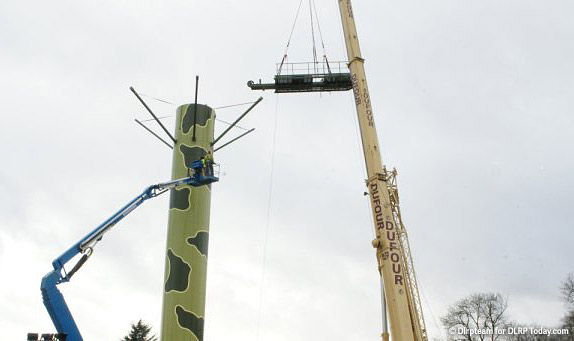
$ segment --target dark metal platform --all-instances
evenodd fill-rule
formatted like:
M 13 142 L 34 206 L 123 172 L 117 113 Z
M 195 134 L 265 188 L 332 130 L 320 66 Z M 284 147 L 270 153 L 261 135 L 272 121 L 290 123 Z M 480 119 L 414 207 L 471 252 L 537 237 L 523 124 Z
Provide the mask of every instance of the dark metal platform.
M 352 89 L 352 85 L 351 76 L 344 61 L 331 64 L 318 63 L 297 63 L 281 64 L 278 68 L 277 74 L 274 78 L 274 83 L 257 83 L 250 81 L 246 84 L 253 90 L 273 90 L 277 93 L 323 92 L 342 91 L 347 91 Z

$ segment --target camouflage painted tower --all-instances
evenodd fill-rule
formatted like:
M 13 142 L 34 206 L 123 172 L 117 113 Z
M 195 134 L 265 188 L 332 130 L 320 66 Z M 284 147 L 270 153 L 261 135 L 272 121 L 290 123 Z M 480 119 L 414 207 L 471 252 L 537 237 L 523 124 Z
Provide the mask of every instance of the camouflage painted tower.
M 161 339 L 165 341 L 180 340 L 203 341 L 206 288 L 207 258 L 210 212 L 211 185 L 197 187 L 185 186 L 171 191 L 164 282 Z M 188 176 L 188 169 L 193 161 L 198 159 L 212 149 L 210 144 L 213 140 L 215 112 L 209 106 L 201 105 L 187 104 L 179 107 L 177 111 L 175 137 L 176 141 L 173 154 L 172 180 Z

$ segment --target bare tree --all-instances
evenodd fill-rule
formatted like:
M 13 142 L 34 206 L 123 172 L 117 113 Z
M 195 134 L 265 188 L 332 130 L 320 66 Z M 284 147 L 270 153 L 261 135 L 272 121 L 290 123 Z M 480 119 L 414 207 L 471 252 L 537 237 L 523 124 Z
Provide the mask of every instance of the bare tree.
M 509 324 L 507 313 L 508 303 L 506 299 L 501 295 L 496 293 L 477 293 L 469 296 L 458 301 L 450 307 L 446 315 L 441 320 L 448 332 L 450 340 L 466 340 L 470 341 L 499 340 L 503 339 L 501 335 L 496 333 L 496 330 L 506 329 Z
M 568 329 L 569 331 L 570 338 L 567 339 L 570 340 L 574 340 L 574 310 L 569 310 L 563 318 L 562 321 L 562 328 Z
M 567 311 L 565 315 L 562 320 L 562 328 L 568 329 L 570 336 L 570 340 L 574 340 L 574 273 L 570 273 L 564 281 L 561 286 L 561 291 L 563 299 L 567 306 Z
M 484 295 L 483 299 L 484 301 L 483 313 L 485 321 L 485 326 L 489 329 L 494 331 L 497 329 L 505 329 L 508 325 L 508 320 L 506 312 L 508 307 L 508 303 L 506 299 L 500 294 L 489 293 Z M 491 339 L 493 340 L 497 340 L 499 333 Z
M 561 288 L 561 292 L 563 296 L 564 301 L 570 306 L 570 309 L 574 309 L 574 273 L 570 273 L 567 277 L 562 284 Z

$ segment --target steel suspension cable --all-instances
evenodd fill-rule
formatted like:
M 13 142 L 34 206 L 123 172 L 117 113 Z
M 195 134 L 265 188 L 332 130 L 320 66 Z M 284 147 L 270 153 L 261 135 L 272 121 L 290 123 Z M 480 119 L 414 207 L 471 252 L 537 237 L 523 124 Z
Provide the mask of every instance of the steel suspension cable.
M 300 1 L 296 14 L 291 30 L 289 36 L 288 41 L 285 48 L 281 63 L 278 69 L 278 74 L 282 73 L 281 72 L 282 67 L 287 57 L 287 53 L 290 46 L 290 44 L 295 27 L 298 19 L 303 0 L 300 0 Z
M 312 0 L 309 0 L 309 9 L 310 17 L 311 33 L 312 41 L 313 59 L 313 63 L 314 71 L 316 74 L 317 70 L 317 58 L 316 47 L 314 30 L 313 11 Z
M 141 93 L 140 92 L 140 96 L 147 97 L 155 100 L 160 102 L 172 105 L 176 105 L 174 103 L 169 101 L 165 100 L 149 95 Z
M 318 14 L 315 3 L 315 0 L 312 0 L 314 12 L 315 12 L 315 17 L 317 22 L 317 26 L 319 33 L 320 38 L 322 47 L 323 49 L 323 58 L 325 62 L 329 72 L 330 72 L 330 68 L 329 63 L 327 58 L 326 47 L 323 39 L 322 32 L 320 24 L 320 20 Z
M 279 97 L 276 93 L 275 99 L 276 98 L 275 114 L 272 143 L 271 164 L 268 192 L 267 214 L 266 219 L 266 223 L 263 247 L 263 254 L 262 267 L 260 281 L 260 285 L 258 315 L 256 335 L 256 341 L 259 341 L 260 335 L 260 326 L 262 318 L 264 291 L 264 284 L 267 265 L 267 251 L 269 236 L 271 213 L 272 209 L 273 189 L 275 163 L 276 145 L 277 127 L 278 115 Z

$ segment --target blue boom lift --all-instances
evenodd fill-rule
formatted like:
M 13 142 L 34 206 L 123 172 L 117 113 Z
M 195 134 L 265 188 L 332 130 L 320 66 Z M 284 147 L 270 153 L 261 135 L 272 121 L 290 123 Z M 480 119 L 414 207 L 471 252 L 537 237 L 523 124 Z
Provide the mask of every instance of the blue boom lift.
M 62 294 L 57 288 L 58 284 L 69 282 L 74 275 L 88 259 L 92 255 L 94 247 L 111 228 L 144 202 L 178 186 L 189 185 L 196 187 L 210 184 L 219 180 L 214 174 L 204 174 L 203 160 L 196 160 L 191 164 L 194 174 L 188 177 L 150 186 L 126 205 L 57 258 L 52 263 L 54 269 L 44 276 L 41 283 L 41 290 L 44 304 L 59 334 L 53 337 L 68 341 L 82 341 L 83 339 Z M 72 258 L 80 254 L 84 254 L 69 272 L 64 267 Z M 30 340 L 30 333 L 28 339 Z

